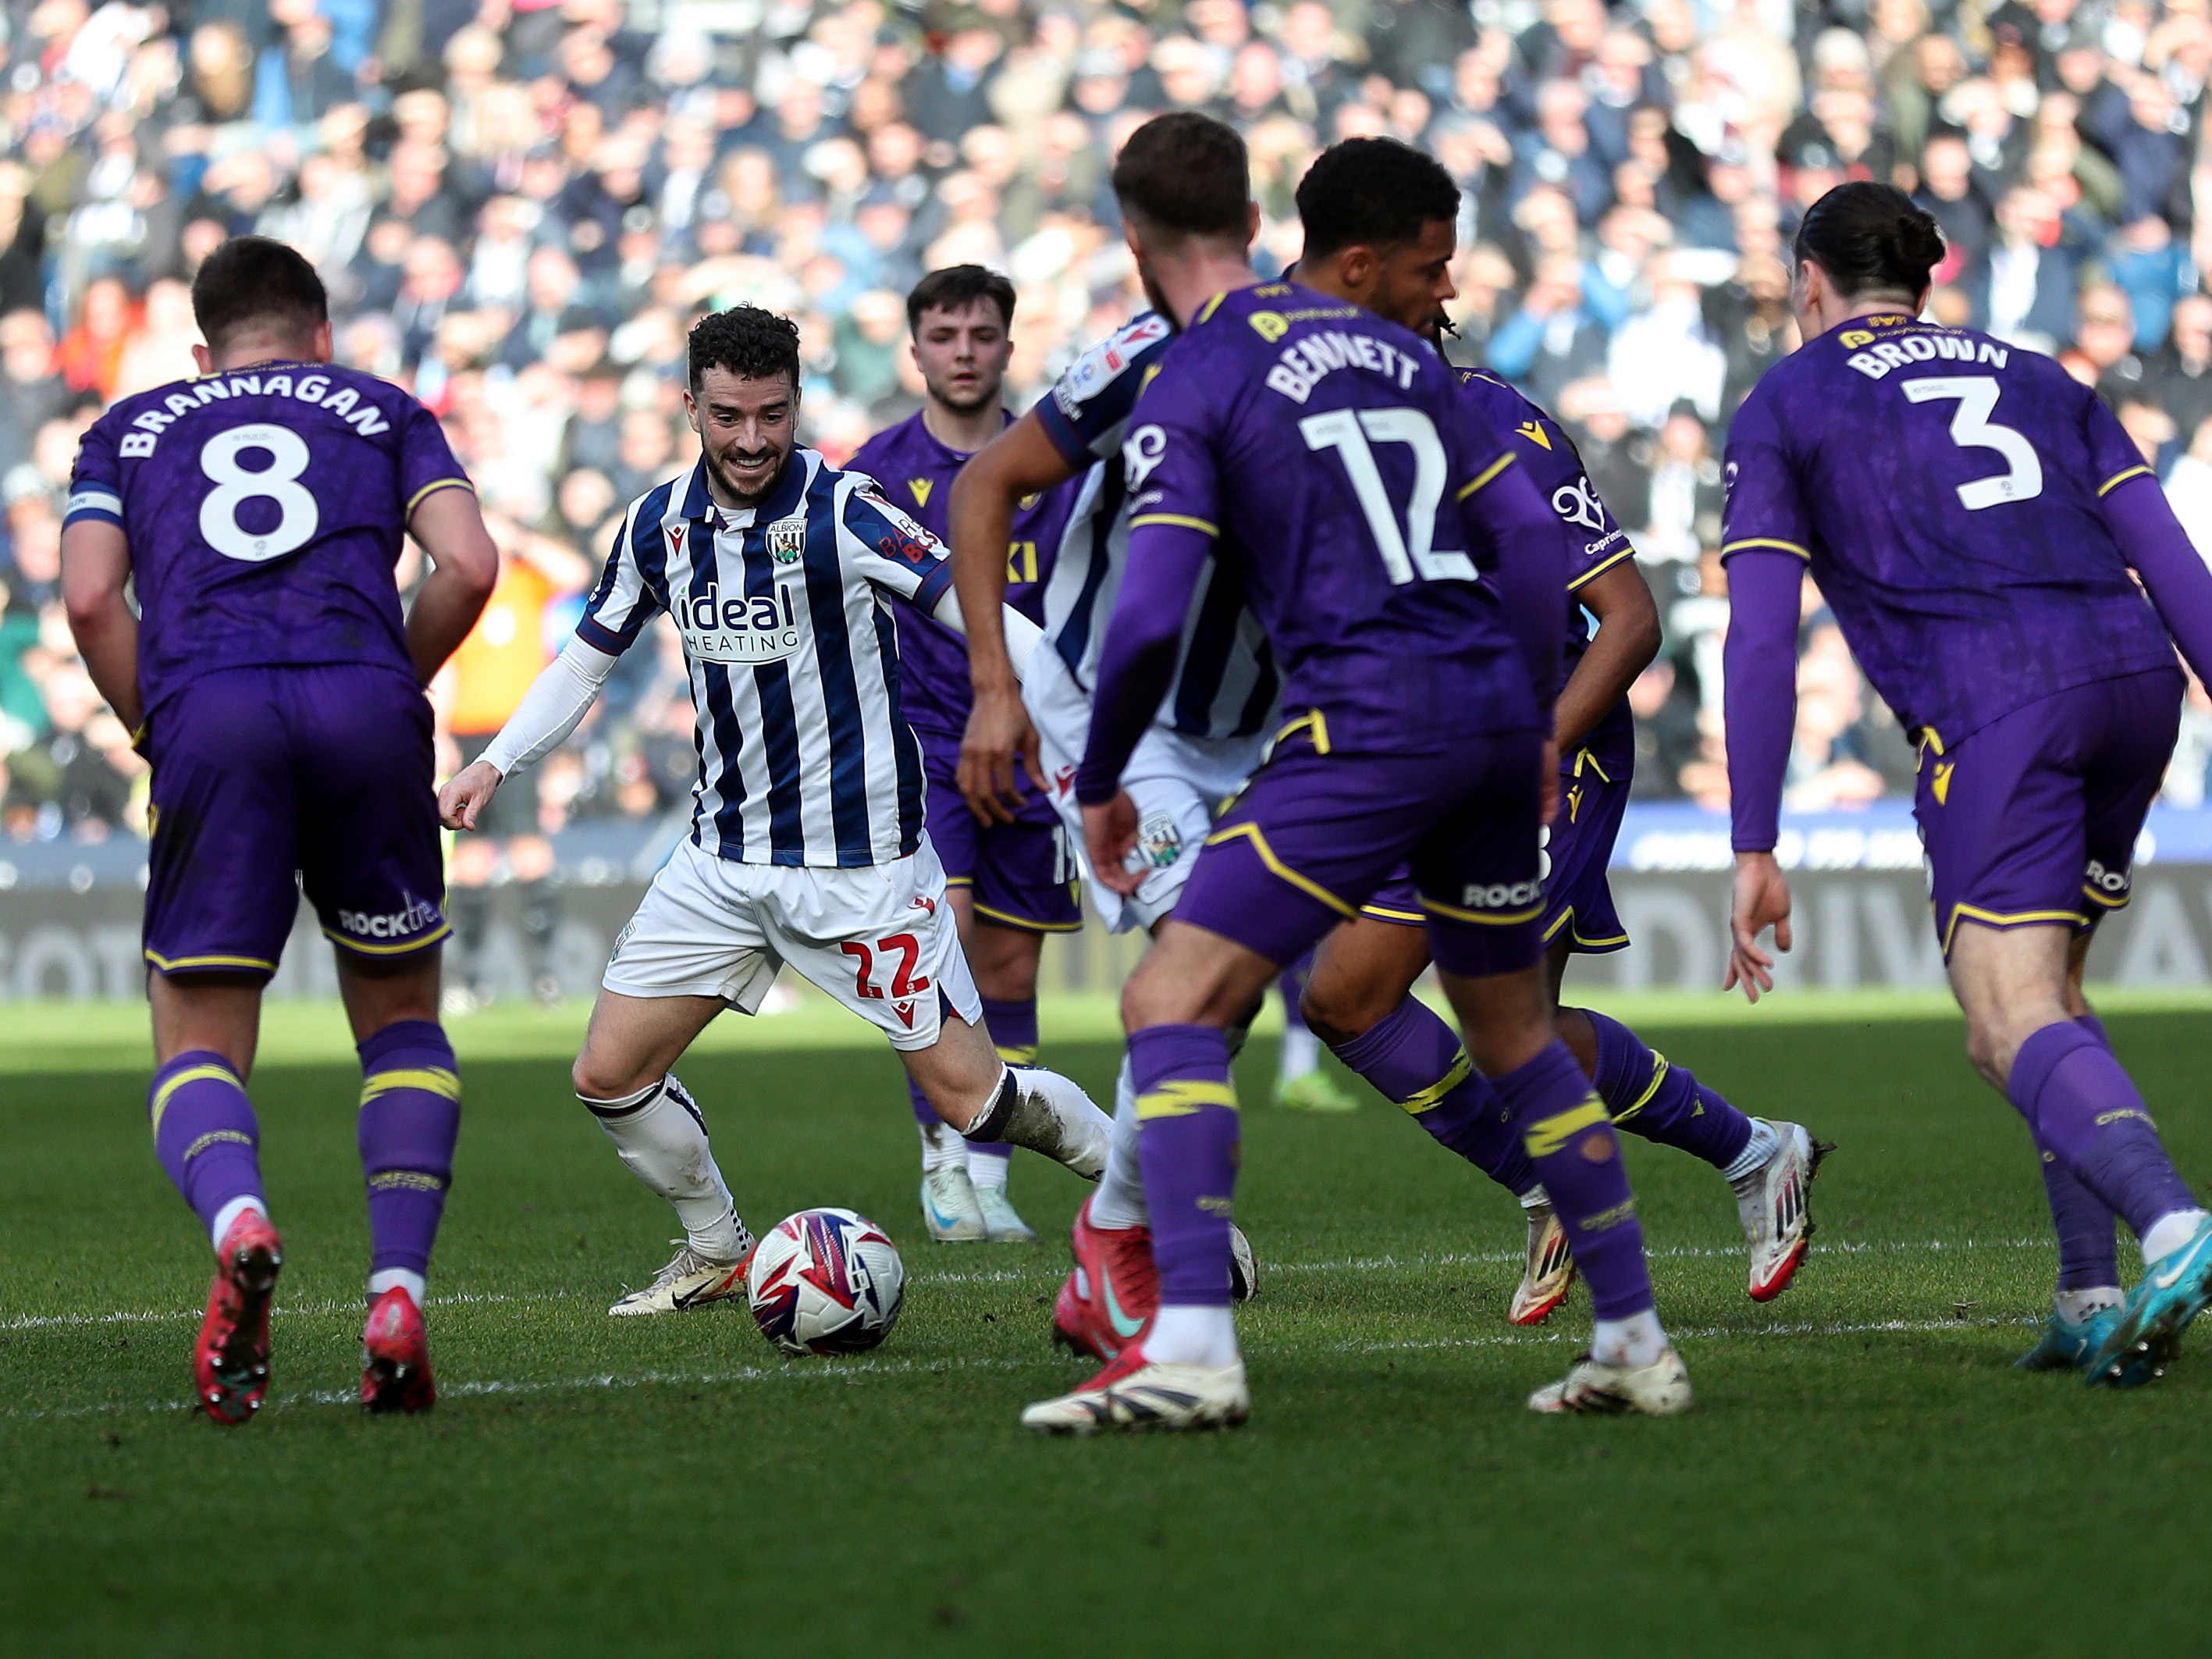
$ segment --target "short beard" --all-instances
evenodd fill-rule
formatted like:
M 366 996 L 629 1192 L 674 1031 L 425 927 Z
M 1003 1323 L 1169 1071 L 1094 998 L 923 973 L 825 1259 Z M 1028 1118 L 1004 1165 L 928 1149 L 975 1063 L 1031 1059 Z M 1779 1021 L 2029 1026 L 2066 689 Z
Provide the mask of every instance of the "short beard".
M 1167 299 L 1163 291 L 1158 285 L 1150 271 L 1140 264 L 1138 268 L 1140 281 L 1148 302 L 1152 309 L 1173 326 L 1179 326 Z
M 756 506 L 773 492 L 781 479 L 783 472 L 790 459 L 790 454 L 787 453 L 767 483 L 757 493 L 749 494 L 742 489 L 726 475 L 720 460 L 712 455 L 708 456 L 708 465 L 722 488 L 743 509 Z
M 994 384 L 969 399 L 963 400 L 953 398 L 935 384 L 925 381 L 930 397 L 948 412 L 963 419 L 979 413 L 1000 402 L 1004 383 Z

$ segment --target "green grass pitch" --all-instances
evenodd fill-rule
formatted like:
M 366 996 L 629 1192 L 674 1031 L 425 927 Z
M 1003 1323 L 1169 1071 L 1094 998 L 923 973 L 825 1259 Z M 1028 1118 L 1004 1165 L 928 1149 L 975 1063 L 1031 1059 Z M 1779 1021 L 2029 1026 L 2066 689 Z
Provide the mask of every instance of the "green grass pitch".
M 2124 1396 L 2008 1370 L 2048 1296 L 2052 1256 L 2024 1127 L 1967 1070 L 1954 1017 L 1911 998 L 1795 1018 L 1784 1004 L 1728 1020 L 1660 1004 L 1646 1034 L 1753 1112 L 1798 1118 L 1841 1145 L 1814 1190 L 1820 1234 L 1796 1290 L 1765 1309 L 1747 1301 L 1734 1206 L 1715 1173 L 1676 1154 L 1628 1141 L 1660 1297 L 1698 1391 L 1697 1413 L 1674 1422 L 1537 1419 L 1522 1400 L 1563 1370 L 1589 1326 L 1583 1295 L 1535 1334 L 1503 1323 L 1522 1234 L 1513 1204 L 1381 1103 L 1339 1119 L 1267 1109 L 1268 1042 L 1248 1054 L 1242 1216 L 1263 1261 L 1261 1297 L 1243 1315 L 1255 1419 L 1235 1434 L 1048 1443 L 1016 1427 L 1019 1406 L 1081 1376 L 1046 1340 L 1079 1182 L 1022 1154 L 1014 1195 L 1047 1240 L 1037 1248 L 932 1247 L 920 1239 L 912 1131 L 895 1061 L 806 1013 L 716 1042 L 683 1067 L 715 1127 L 718 1157 L 757 1230 L 805 1205 L 849 1204 L 890 1228 L 912 1275 L 904 1320 L 878 1354 L 853 1362 L 781 1360 L 733 1307 L 658 1321 L 611 1322 L 605 1304 L 664 1258 L 671 1218 L 627 1177 L 565 1084 L 576 1018 L 491 1013 L 459 1026 L 467 1116 L 430 1311 L 443 1400 L 427 1419 L 363 1419 L 352 1407 L 366 1248 L 351 1127 L 357 1083 L 327 1012 L 279 1016 L 255 1087 L 273 1206 L 288 1243 L 270 1406 L 245 1430 L 223 1432 L 185 1407 L 207 1251 L 145 1145 L 142 1015 L 10 1008 L 0 1042 L 0 1652 L 10 1655 L 587 1655 L 1124 1656 L 2036 1654 L 2199 1651 L 2211 1605 L 2212 1328 L 2160 1384 Z M 2203 1011 L 2115 1012 L 2112 1031 L 2187 1173 L 2212 1183 Z M 1096 1006 L 1046 1026 L 1047 1056 L 1103 1097 L 1118 1055 Z

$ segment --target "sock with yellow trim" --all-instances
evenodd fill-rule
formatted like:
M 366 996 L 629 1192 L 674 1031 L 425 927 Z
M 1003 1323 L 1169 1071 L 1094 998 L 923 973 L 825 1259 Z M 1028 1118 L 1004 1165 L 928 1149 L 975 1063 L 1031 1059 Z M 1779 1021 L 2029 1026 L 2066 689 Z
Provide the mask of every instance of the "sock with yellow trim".
M 1471 1067 L 1455 1030 L 1433 1011 L 1411 996 L 1369 1030 L 1333 1049 L 1340 1060 L 1403 1109 L 1438 1143 L 1471 1163 L 1519 1197 L 1537 1186 L 1537 1177 L 1510 1116 L 1487 1081 Z
M 1627 1027 L 1594 1010 L 1582 1012 L 1595 1030 L 1597 1065 L 1594 1082 L 1617 1127 L 1696 1156 L 1725 1171 L 1743 1152 L 1753 1132 L 1751 1119 L 1715 1091 L 1700 1085 L 1690 1072 L 1647 1047 Z
M 1492 1079 L 1493 1087 L 1513 1115 L 1528 1154 L 1555 1208 L 1600 1321 L 1623 1321 L 1655 1305 L 1635 1206 L 1609 1115 L 1564 1043 L 1555 1037 L 1534 1060 Z
M 229 1061 L 213 1051 L 198 1050 L 179 1054 L 155 1073 L 149 1090 L 149 1106 L 156 1155 L 164 1171 L 220 1247 L 216 1224 L 228 1221 L 246 1201 L 266 1212 L 258 1158 L 258 1123 L 241 1082 Z
M 372 1244 L 371 1275 L 426 1274 L 450 1182 L 461 1110 L 457 1060 L 441 1026 L 431 1020 L 403 1020 L 385 1027 L 357 1047 L 364 1077 L 358 1124 L 358 1145 L 366 1182 Z
M 1231 1298 L 1231 1224 L 1241 1132 L 1224 1033 L 1216 1027 L 1168 1024 L 1133 1032 L 1128 1044 L 1140 1127 L 1139 1153 L 1162 1307 L 1229 1307 Z

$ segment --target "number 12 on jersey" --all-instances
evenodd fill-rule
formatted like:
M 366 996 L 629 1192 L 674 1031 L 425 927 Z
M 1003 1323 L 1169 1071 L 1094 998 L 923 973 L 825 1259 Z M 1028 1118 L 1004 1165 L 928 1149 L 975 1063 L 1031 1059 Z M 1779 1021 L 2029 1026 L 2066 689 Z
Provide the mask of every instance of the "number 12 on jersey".
M 1339 410 L 1304 418 L 1298 427 L 1310 451 L 1334 450 L 1344 466 L 1391 582 L 1401 585 L 1420 579 L 1475 581 L 1480 574 L 1466 552 L 1431 550 L 1437 511 L 1443 496 L 1448 467 L 1443 447 L 1430 416 L 1416 408 Z M 1402 532 L 1370 443 L 1401 443 L 1412 450 L 1414 478 Z

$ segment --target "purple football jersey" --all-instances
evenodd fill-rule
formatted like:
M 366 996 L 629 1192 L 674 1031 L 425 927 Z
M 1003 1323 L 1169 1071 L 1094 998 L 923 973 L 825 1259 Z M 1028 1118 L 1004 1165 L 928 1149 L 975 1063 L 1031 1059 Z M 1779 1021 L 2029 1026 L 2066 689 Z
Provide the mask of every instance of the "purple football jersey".
M 1540 723 L 1527 672 L 1497 594 L 1468 549 L 1465 504 L 1516 458 L 1490 420 L 1472 418 L 1455 371 L 1415 335 L 1359 307 L 1290 283 L 1234 290 L 1211 303 L 1169 349 L 1133 414 L 1124 455 L 1133 493 L 1131 526 L 1185 525 L 1217 536 L 1215 556 L 1238 576 L 1285 674 L 1284 709 L 1322 714 L 1330 745 L 1352 750 L 1421 750 L 1471 733 L 1522 729 Z
M 141 618 L 139 682 L 148 711 L 197 676 L 224 668 L 376 663 L 414 675 L 392 573 L 410 515 L 421 500 L 441 487 L 469 485 L 434 416 L 402 389 L 362 372 L 323 364 L 276 364 L 176 383 L 118 401 L 85 434 L 76 462 L 67 520 L 97 520 L 118 525 L 127 538 Z
M 1561 666 L 1563 687 L 1592 640 L 1587 611 L 1573 598 L 1589 580 L 1633 556 L 1634 548 L 1589 482 L 1581 458 L 1568 436 L 1540 407 L 1485 369 L 1458 369 L 1463 392 L 1514 452 L 1561 523 L 1570 597 Z M 1606 766 L 1625 771 L 1634 764 L 1633 719 L 1624 697 L 1597 720 L 1581 745 Z
M 1897 314 L 1850 319 L 1770 369 L 1735 415 L 1729 435 L 1723 557 L 1755 548 L 1802 556 L 1869 678 L 1906 726 L 1950 744 L 2022 705 L 2070 687 L 2172 665 L 2174 649 L 2098 509 L 2100 495 L 2149 469 L 2110 410 L 2048 356 Z
M 954 479 L 969 458 L 931 435 L 920 412 L 874 436 L 854 454 L 845 470 L 873 477 L 887 501 L 900 506 L 940 541 L 949 544 L 949 501 Z M 965 642 L 949 629 L 907 606 L 899 617 L 902 705 L 910 725 L 925 736 L 957 739 L 963 735 L 973 698 Z M 1042 622 L 1044 590 L 1080 480 L 1076 479 L 1028 499 L 1016 512 L 1009 551 L 1006 603 L 1033 621 Z

